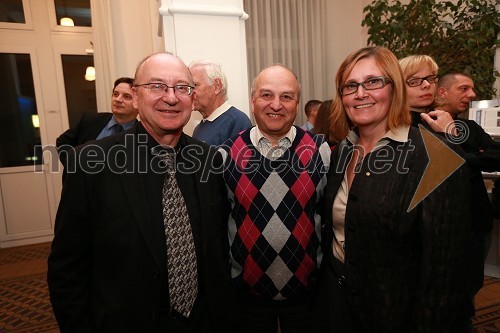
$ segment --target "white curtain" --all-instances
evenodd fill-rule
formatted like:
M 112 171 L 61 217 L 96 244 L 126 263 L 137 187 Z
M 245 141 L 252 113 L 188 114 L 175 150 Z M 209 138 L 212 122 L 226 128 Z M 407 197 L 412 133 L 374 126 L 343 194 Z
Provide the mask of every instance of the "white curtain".
M 111 112 L 110 108 L 111 102 L 111 92 L 115 78 L 115 65 L 113 36 L 111 14 L 111 1 L 91 0 L 91 12 L 93 33 L 94 57 L 94 65 L 96 69 L 96 93 L 98 112 Z
M 326 69 L 327 54 L 326 50 L 327 36 L 327 0 L 244 0 L 244 10 L 249 14 L 249 18 L 246 22 L 246 33 L 248 64 L 249 84 L 262 68 L 274 63 L 280 63 L 292 69 L 298 77 L 302 88 L 302 95 L 298 114 L 295 123 L 299 125 L 303 124 L 306 118 L 302 108 L 308 100 L 313 99 L 325 100 L 331 98 L 330 78 Z

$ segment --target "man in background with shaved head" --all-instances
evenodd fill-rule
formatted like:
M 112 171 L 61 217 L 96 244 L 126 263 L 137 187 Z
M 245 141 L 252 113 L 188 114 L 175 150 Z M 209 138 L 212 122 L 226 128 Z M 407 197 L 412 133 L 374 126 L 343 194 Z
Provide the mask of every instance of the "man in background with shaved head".
M 467 287 L 469 291 L 471 310 L 471 317 L 474 316 L 474 296 L 483 287 L 484 273 L 484 265 L 491 241 L 491 232 L 493 225 L 493 212 L 481 171 L 490 172 L 500 171 L 500 143 L 492 139 L 479 124 L 472 120 L 458 118 L 459 115 L 467 111 L 472 101 L 476 99 L 473 80 L 468 74 L 457 72 L 447 74 L 440 78 L 437 91 L 436 108 L 448 112 L 455 120 L 455 126 L 458 132 L 456 140 L 465 153 L 464 157 L 471 171 L 471 208 L 473 218 L 471 222 L 471 237 L 468 248 L 469 260 L 467 264 L 469 276 Z

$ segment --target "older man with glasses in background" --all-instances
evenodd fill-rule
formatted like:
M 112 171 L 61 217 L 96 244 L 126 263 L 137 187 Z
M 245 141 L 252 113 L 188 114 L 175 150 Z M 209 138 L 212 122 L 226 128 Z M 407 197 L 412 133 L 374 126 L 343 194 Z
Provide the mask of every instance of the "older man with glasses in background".
M 195 88 L 193 96 L 193 110 L 200 112 L 203 118 L 194 130 L 193 137 L 210 145 L 219 146 L 228 139 L 236 135 L 240 132 L 252 126 L 251 122 L 247 115 L 229 103 L 228 98 L 228 84 L 227 79 L 219 64 L 208 60 L 199 60 L 191 63 L 189 67 L 193 77 Z

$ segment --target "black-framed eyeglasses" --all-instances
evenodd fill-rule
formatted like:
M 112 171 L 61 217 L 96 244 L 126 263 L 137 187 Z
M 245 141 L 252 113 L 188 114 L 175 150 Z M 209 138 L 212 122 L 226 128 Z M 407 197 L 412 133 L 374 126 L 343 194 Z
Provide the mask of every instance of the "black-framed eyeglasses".
M 194 92 L 194 87 L 187 85 L 182 85 L 182 84 L 171 86 L 161 83 L 147 83 L 145 84 L 139 84 L 134 87 L 143 87 L 149 90 L 150 93 L 155 95 L 160 96 L 164 95 L 170 87 L 174 90 L 174 94 L 178 96 L 189 96 Z
M 339 91 L 340 95 L 344 96 L 352 94 L 357 92 L 359 86 L 362 86 L 366 90 L 373 90 L 380 89 L 384 87 L 388 84 L 392 83 L 392 80 L 386 77 L 381 76 L 379 77 L 373 77 L 366 80 L 362 82 L 350 82 L 340 86 Z
M 430 76 L 422 77 L 423 78 L 414 77 L 407 80 L 406 82 L 409 87 L 416 87 L 422 85 L 422 84 L 424 80 L 428 82 L 429 84 L 436 83 L 438 82 L 439 78 L 437 75 L 428 75 Z

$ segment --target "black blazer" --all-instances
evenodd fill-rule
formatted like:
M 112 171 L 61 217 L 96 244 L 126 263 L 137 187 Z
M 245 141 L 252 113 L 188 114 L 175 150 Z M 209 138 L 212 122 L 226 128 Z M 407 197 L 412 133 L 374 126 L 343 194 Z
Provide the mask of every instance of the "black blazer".
M 72 148 L 83 144 L 89 141 L 96 139 L 99 134 L 113 116 L 113 113 L 102 113 L 86 112 L 75 126 L 70 128 L 60 135 L 56 140 L 56 145 L 61 163 L 66 167 L 66 164 L 68 156 L 73 149 Z M 63 173 L 63 178 L 66 176 Z
M 138 124 L 129 131 L 81 146 L 76 151 L 82 163 L 75 166 L 76 173 L 68 172 L 64 184 L 55 224 L 55 235 L 48 263 L 48 281 L 52 305 L 62 332 L 158 332 L 158 317 L 166 310 L 161 307 L 167 286 L 166 257 L 166 248 L 162 222 L 152 221 L 145 188 L 144 175 L 138 172 L 140 151 L 138 144 Z M 196 252 L 202 254 L 200 286 L 205 292 L 213 332 L 234 332 L 236 316 L 228 269 L 227 228 L 227 196 L 221 175 L 211 172 L 221 162 L 220 155 L 213 149 L 203 143 L 186 136 L 186 142 L 196 148 L 191 153 L 192 160 L 200 166 L 194 172 L 196 193 L 191 193 L 198 201 L 201 240 L 195 241 L 203 247 Z M 111 150 L 116 153 L 103 164 L 101 157 L 91 157 L 90 150 L 109 157 Z
M 58 148 L 63 145 L 68 145 L 75 147 L 92 140 L 95 140 L 99 134 L 112 117 L 113 113 L 101 113 L 87 112 L 82 117 L 80 121 L 73 127 L 72 127 L 60 135 L 56 140 L 56 145 Z
M 492 206 L 483 180 L 482 171 L 491 172 L 500 171 L 500 143 L 492 139 L 490 135 L 486 133 L 482 127 L 473 120 L 460 119 L 455 121 L 457 128 L 460 134 L 459 137 L 464 139 L 460 146 L 465 151 L 465 158 L 471 170 L 472 207 L 473 211 L 472 220 L 472 230 L 482 232 L 491 232 L 493 225 L 493 215 Z
M 383 332 L 387 333 L 412 332 L 464 332 L 466 321 L 466 293 L 464 281 L 464 265 L 469 229 L 469 210 L 470 186 L 468 169 L 466 163 L 445 180 L 411 211 L 407 211 L 429 161 L 419 129 L 411 127 L 409 134 L 409 141 L 404 144 L 392 141 L 386 146 L 365 156 L 361 169 L 354 179 L 349 194 L 345 217 L 345 288 L 348 304 L 363 332 Z M 352 152 L 352 145 L 345 141 L 333 151 L 325 194 L 325 201 L 323 213 L 323 245 L 326 250 L 324 264 L 332 255 L 332 210 L 334 199 L 341 183 Z M 335 318 L 335 313 L 329 313 L 331 317 Z

